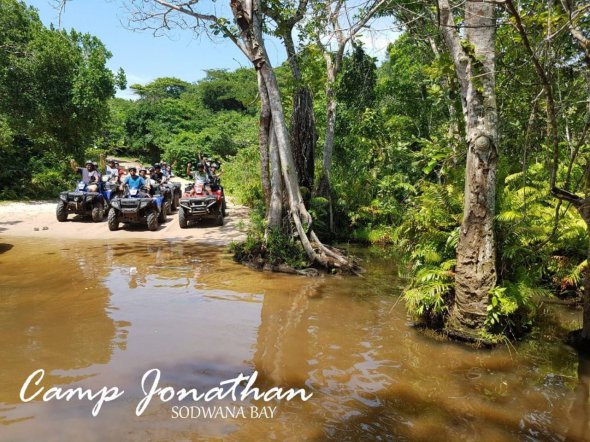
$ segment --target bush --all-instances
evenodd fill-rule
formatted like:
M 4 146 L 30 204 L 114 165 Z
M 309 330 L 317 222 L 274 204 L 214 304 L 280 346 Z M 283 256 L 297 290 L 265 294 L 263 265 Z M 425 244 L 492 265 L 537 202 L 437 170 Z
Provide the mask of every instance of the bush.
M 253 145 L 242 149 L 233 157 L 223 165 L 224 174 L 223 177 L 223 184 L 226 192 L 234 198 L 237 203 L 253 207 L 259 207 L 264 205 L 264 198 L 262 193 L 260 173 L 260 159 L 258 147 Z

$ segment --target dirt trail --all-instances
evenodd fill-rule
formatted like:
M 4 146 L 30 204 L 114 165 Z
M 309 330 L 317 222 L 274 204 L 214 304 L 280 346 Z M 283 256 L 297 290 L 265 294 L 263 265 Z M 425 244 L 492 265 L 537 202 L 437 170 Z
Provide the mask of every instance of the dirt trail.
M 138 225 L 124 225 L 117 231 L 109 231 L 106 221 L 95 223 L 88 219 L 69 214 L 67 222 L 60 223 L 56 220 L 55 211 L 58 200 L 54 201 L 37 201 L 0 203 L 0 237 L 14 236 L 32 238 L 65 238 L 94 240 L 95 239 L 114 239 L 118 240 L 131 239 L 185 239 L 205 244 L 226 245 L 233 241 L 239 241 L 245 239 L 245 227 L 248 217 L 248 211 L 246 207 L 234 205 L 229 201 L 224 225 L 220 227 L 209 222 L 193 225 L 186 229 L 179 228 L 177 211 L 168 216 L 166 223 L 160 225 L 157 231 L 148 231 L 146 227 Z

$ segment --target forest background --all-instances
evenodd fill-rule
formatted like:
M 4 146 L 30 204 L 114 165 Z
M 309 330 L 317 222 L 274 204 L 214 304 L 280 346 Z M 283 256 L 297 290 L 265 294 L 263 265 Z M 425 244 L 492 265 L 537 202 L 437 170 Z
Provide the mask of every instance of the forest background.
M 284 39 L 288 17 L 298 17 L 287 31 L 297 36 L 289 61 L 274 68 L 292 138 L 298 136 L 294 109 L 302 89 L 312 98 L 313 126 L 306 164 L 298 165 L 301 192 L 313 221 L 314 232 L 325 242 L 353 241 L 387 246 L 403 259 L 401 270 L 410 281 L 404 297 L 410 312 L 429 326 L 442 327 L 454 302 L 457 248 L 464 211 L 467 146 L 461 81 L 441 25 L 440 5 L 447 2 L 369 2 L 356 7 L 357 24 L 370 16 L 340 47 L 327 47 L 324 33 L 330 18 L 310 0 L 302 11 L 289 2 L 268 2 L 264 32 Z M 256 69 L 208 70 L 204 79 L 191 84 L 178 78 L 158 78 L 146 85 L 130 84 L 137 100 L 115 98 L 116 89 L 126 87 L 125 72 L 111 72 L 105 65 L 112 53 L 95 36 L 45 27 L 35 10 L 16 0 L 0 0 L 0 199 L 52 198 L 72 184 L 67 158 L 98 160 L 100 155 L 136 158 L 146 164 L 177 161 L 176 174 L 183 175 L 187 161 L 195 162 L 199 153 L 223 160 L 225 191 L 237 201 L 253 208 L 251 241 L 261 240 L 268 217 L 260 148 L 261 98 Z M 555 198 L 555 185 L 568 194 L 587 194 L 590 184 L 588 131 L 590 127 L 590 19 L 588 5 L 547 1 L 523 1 L 517 6 L 503 1 L 494 6 L 495 98 L 497 105 L 497 159 L 494 218 L 496 281 L 486 301 L 485 334 L 515 337 L 529 329 L 543 300 L 552 297 L 577 300 L 582 296 L 588 249 L 587 225 L 576 209 L 576 200 Z M 359 37 L 372 17 L 389 17 L 402 33 L 388 45 L 387 59 L 380 64 L 367 54 Z M 294 267 L 306 267 L 305 252 L 298 244 L 281 239 L 273 259 L 286 261 Z M 327 157 L 325 144 L 333 136 L 333 149 Z M 465 54 L 473 50 L 466 39 L 462 39 Z M 457 29 L 465 21 L 455 12 Z M 325 2 L 335 8 L 345 2 Z M 338 69 L 330 70 L 330 57 Z

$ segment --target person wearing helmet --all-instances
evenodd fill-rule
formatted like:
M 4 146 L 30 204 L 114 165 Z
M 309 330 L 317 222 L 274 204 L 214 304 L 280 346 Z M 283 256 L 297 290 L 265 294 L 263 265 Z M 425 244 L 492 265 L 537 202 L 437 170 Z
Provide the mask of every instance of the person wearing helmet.
M 119 176 L 119 171 L 117 167 L 116 168 L 116 163 L 114 159 L 109 159 L 107 163 L 106 170 L 106 175 L 110 178 L 108 179 L 115 178 L 118 182 Z
M 143 178 L 145 181 L 147 178 L 147 169 L 143 167 L 142 166 L 139 170 L 139 176 Z
M 224 172 L 223 170 L 220 170 L 220 165 L 216 162 L 212 162 L 209 168 L 209 172 L 212 180 L 213 181 L 218 183 L 221 176 Z
M 204 182 L 205 184 L 209 184 L 210 180 L 208 175 L 205 169 L 205 165 L 201 162 L 197 163 L 197 169 L 191 171 L 191 162 L 187 163 L 187 175 L 191 175 L 195 181 L 199 180 Z
M 158 183 L 161 183 L 165 181 L 165 178 L 163 172 L 162 174 L 162 169 L 161 164 L 157 163 L 153 165 L 154 172 L 150 174 L 150 179 L 152 179 Z
M 141 190 L 146 186 L 146 181 L 142 177 L 137 174 L 137 169 L 134 165 L 128 168 L 129 172 L 129 175 L 125 177 L 120 187 L 120 190 L 124 190 L 123 189 L 126 184 L 130 189 L 134 189 Z
M 83 168 L 78 166 L 75 160 L 72 159 L 70 162 L 70 166 L 74 172 L 80 174 L 83 182 L 87 185 L 87 190 L 90 192 L 97 192 L 99 185 L 101 177 L 94 164 L 92 161 L 88 160 L 85 163 L 85 167 Z

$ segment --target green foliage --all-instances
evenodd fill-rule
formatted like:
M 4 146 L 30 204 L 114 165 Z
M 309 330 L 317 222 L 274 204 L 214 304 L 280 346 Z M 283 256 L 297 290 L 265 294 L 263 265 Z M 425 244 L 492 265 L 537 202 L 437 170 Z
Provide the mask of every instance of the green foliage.
M 141 99 L 152 100 L 154 101 L 169 98 L 178 99 L 183 93 L 187 91 L 191 84 L 177 78 L 169 77 L 161 77 L 146 85 L 135 84 L 130 86 L 133 90 Z
M 458 240 L 460 219 L 462 214 L 462 194 L 459 188 L 451 185 L 441 186 L 425 181 L 418 186 L 419 193 L 409 201 L 409 209 L 401 223 L 394 229 L 393 239 L 403 253 L 410 283 L 404 294 L 407 308 L 414 317 L 425 320 L 431 326 L 441 326 L 454 294 L 454 278 L 455 252 Z
M 504 286 L 496 286 L 490 293 L 489 303 L 487 309 L 487 316 L 485 324 L 489 332 L 498 335 L 503 335 L 517 337 L 521 335 L 524 329 L 530 327 L 532 318 L 531 314 L 534 308 L 534 298 L 546 297 L 548 294 L 547 290 L 534 286 L 526 285 L 532 281 L 520 281 L 515 283 L 511 282 L 507 282 Z
M 224 172 L 223 181 L 225 190 L 234 198 L 237 203 L 246 205 L 252 207 L 259 207 L 264 205 L 264 200 L 261 187 L 259 150 L 257 145 L 252 144 L 251 146 L 240 149 L 236 155 L 228 162 L 224 166 Z
M 0 173 L 0 198 L 29 196 L 36 197 L 55 195 L 65 178 L 65 168 L 60 165 L 68 156 L 80 158 L 86 148 L 92 145 L 103 129 L 109 113 L 108 100 L 114 96 L 116 85 L 122 86 L 123 74 L 114 75 L 105 65 L 111 54 L 96 37 L 74 31 L 68 32 L 45 28 L 34 9 L 14 0 L 0 0 L 0 45 L 2 55 L 0 59 L 0 161 L 7 166 Z
M 206 70 L 207 76 L 199 85 L 200 92 L 203 104 L 207 108 L 216 112 L 225 110 L 228 111 L 244 111 L 255 112 L 257 101 L 257 91 L 256 74 L 252 69 L 241 68 L 232 72 L 228 72 L 224 70 Z
M 277 266 L 282 265 L 286 265 L 294 269 L 299 269 L 308 267 L 310 263 L 304 250 L 300 242 L 294 237 L 286 234 L 278 229 L 274 229 L 266 230 L 263 206 L 258 206 L 252 212 L 246 240 L 240 243 L 231 243 L 229 250 L 233 254 L 236 261 L 250 263 L 257 267 L 261 268 L 265 265 Z

